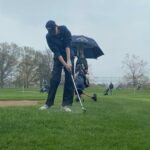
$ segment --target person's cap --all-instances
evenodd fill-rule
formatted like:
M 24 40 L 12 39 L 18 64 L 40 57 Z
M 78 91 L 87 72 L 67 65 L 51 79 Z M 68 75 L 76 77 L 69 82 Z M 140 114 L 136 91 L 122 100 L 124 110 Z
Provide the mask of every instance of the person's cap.
M 54 29 L 56 27 L 56 23 L 54 21 L 50 20 L 46 23 L 45 27 L 49 30 Z

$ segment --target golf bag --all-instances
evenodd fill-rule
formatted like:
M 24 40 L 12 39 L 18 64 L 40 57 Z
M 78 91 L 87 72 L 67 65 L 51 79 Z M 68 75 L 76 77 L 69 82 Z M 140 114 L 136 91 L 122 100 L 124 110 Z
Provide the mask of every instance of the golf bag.
M 104 95 L 108 95 L 109 91 L 109 88 L 106 88 L 104 92 Z
M 89 87 L 90 85 L 89 80 L 87 76 L 88 70 L 88 66 L 86 58 L 82 57 L 83 58 L 78 57 L 76 64 L 75 71 L 75 83 L 80 97 L 82 94 L 83 94 L 91 98 L 92 98 L 92 100 L 96 101 L 97 99 L 97 98 L 96 94 L 93 94 L 93 96 L 90 96 L 86 94 L 83 92 L 85 88 Z M 76 100 L 77 101 L 79 101 L 77 97 Z
M 48 93 L 49 90 L 49 86 L 46 80 L 43 80 L 42 86 L 40 90 L 41 93 L 45 93 L 44 92 Z
M 82 92 L 85 88 L 89 87 L 89 81 L 87 77 L 87 75 L 88 67 L 87 62 L 85 58 L 78 58 L 77 63 L 76 61 L 75 74 L 75 82 L 78 90 L 80 91 L 78 92 L 82 94 Z

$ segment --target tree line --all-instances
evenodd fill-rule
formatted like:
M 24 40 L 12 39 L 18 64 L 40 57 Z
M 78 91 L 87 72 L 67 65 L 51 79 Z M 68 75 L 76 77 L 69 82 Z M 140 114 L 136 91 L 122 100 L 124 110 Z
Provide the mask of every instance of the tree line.
M 41 87 L 44 80 L 49 81 L 51 75 L 52 67 L 52 52 L 48 49 L 43 50 L 45 51 L 39 51 L 34 49 L 34 48 L 26 46 L 21 47 L 14 43 L 8 44 L 10 43 L 5 42 L 4 43 L 0 43 L 0 88 L 7 87 L 21 87 L 28 88 L 32 86 L 39 86 Z M 146 68 L 147 64 L 148 63 L 143 60 L 141 60 L 139 56 L 131 55 L 127 54 L 124 58 L 123 62 L 124 75 L 125 83 L 127 84 L 135 87 L 139 85 L 149 85 L 149 78 L 146 74 Z M 62 83 L 64 80 L 64 76 L 62 73 Z
M 52 55 L 51 51 L 47 49 L 43 51 L 38 51 L 31 47 L 25 46 L 21 47 L 14 43 L 8 44 L 10 43 L 4 42 L 6 43 L 0 43 L 0 88 L 7 87 L 21 87 L 28 88 L 32 86 L 42 86 L 43 79 L 44 80 L 50 81 L 49 80 L 51 74 L 52 66 Z

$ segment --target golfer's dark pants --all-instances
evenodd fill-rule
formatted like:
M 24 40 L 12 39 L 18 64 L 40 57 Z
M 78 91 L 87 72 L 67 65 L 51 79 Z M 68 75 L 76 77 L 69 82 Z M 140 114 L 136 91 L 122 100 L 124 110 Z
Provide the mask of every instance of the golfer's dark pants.
M 50 82 L 50 86 L 48 96 L 46 103 L 48 106 L 52 106 L 54 103 L 54 101 L 57 89 L 59 84 L 61 80 L 61 73 L 63 68 L 64 68 L 65 76 L 64 91 L 63 93 L 62 106 L 65 106 L 72 105 L 73 102 L 74 88 L 71 76 L 71 74 L 66 70 L 58 59 L 54 58 L 54 64 L 51 78 Z M 71 62 L 72 60 L 72 73 L 74 69 L 74 61 L 72 58 Z

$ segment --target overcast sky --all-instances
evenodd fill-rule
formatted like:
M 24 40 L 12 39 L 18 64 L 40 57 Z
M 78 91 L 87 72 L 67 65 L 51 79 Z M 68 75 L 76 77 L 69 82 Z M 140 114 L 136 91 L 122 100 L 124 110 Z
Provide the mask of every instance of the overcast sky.
M 94 75 L 99 77 L 106 76 L 122 76 L 122 69 L 121 71 L 122 61 L 126 53 L 133 54 L 138 56 L 149 63 L 148 68 L 150 68 L 150 24 L 150 0 L 0 0 L 0 42 L 13 42 L 20 46 L 30 46 L 38 50 L 43 50 L 48 47 L 45 38 L 46 33 L 45 24 L 48 20 L 54 20 L 59 25 L 65 25 L 69 28 L 73 35 L 86 35 L 95 39 L 103 51 L 105 55 L 100 57 L 96 60 L 88 61 L 90 65 L 91 70 Z

